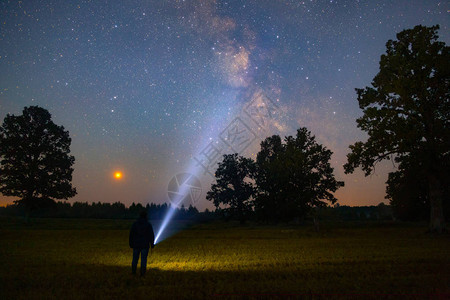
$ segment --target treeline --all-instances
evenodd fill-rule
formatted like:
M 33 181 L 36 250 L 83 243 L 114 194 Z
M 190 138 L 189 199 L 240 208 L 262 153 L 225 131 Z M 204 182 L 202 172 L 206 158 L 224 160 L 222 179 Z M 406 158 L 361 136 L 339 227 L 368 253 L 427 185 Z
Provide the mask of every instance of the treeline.
M 160 204 L 149 203 L 145 205 L 132 203 L 128 208 L 122 202 L 108 203 L 95 202 L 90 204 L 86 202 L 77 202 L 71 203 L 59 201 L 48 207 L 33 211 L 32 217 L 41 218 L 82 218 L 105 219 L 134 219 L 138 217 L 140 212 L 144 210 L 148 211 L 150 219 L 156 220 L 161 219 L 165 216 L 170 206 L 166 203 Z M 200 215 L 198 209 L 190 205 L 187 209 L 183 206 L 179 208 L 176 208 L 175 219 L 180 220 L 187 220 L 196 218 Z M 0 207 L 0 215 L 13 216 L 21 216 L 25 215 L 25 208 L 19 205 L 14 204 L 4 207 Z
M 336 180 L 330 162 L 332 152 L 316 141 L 314 136 L 305 128 L 299 128 L 296 136 L 288 136 L 283 139 L 278 135 L 274 135 L 261 142 L 261 149 L 256 156 L 256 160 L 235 154 L 224 154 L 214 175 L 216 179 L 206 197 L 226 218 L 239 220 L 243 223 L 250 220 L 268 223 L 278 223 L 301 222 L 308 218 L 317 221 L 318 216 L 326 214 L 325 219 L 350 220 L 378 219 L 388 217 L 402 221 L 421 221 L 430 220 L 431 204 L 426 174 L 421 171 L 421 165 L 412 160 L 410 165 L 403 164 L 401 170 L 389 174 L 386 198 L 390 200 L 389 209 L 385 206 L 359 208 L 346 206 L 342 207 L 337 206 L 334 192 L 345 184 Z M 439 174 L 442 184 L 442 212 L 444 218 L 450 219 L 450 173 Z
M 306 127 L 298 128 L 296 136 L 287 136 L 283 138 L 278 135 L 274 135 L 263 140 L 260 145 L 260 151 L 256 154 L 256 159 L 243 157 L 237 153 L 223 155 L 223 160 L 218 162 L 218 167 L 215 173 L 215 180 L 205 198 L 212 202 L 217 209 L 225 210 L 226 214 L 243 223 L 255 216 L 259 222 L 276 223 L 300 222 L 316 210 L 337 202 L 334 194 L 340 187 L 344 186 L 344 182 L 336 180 L 333 169 L 330 163 L 332 152 L 324 146 L 317 142 L 315 138 Z
M 72 203 L 64 202 L 57 202 L 51 207 L 34 211 L 31 217 L 40 218 L 79 218 L 102 219 L 136 219 L 142 210 L 148 210 L 150 220 L 159 220 L 163 219 L 169 208 L 169 204 L 159 204 L 149 203 L 145 205 L 133 203 L 131 206 L 127 207 L 122 203 L 118 202 L 112 203 L 99 203 L 76 202 Z M 391 206 L 381 203 L 376 206 L 364 206 L 354 207 L 337 205 L 333 206 L 322 207 L 312 211 L 306 219 L 313 217 L 325 221 L 361 221 L 392 220 L 394 219 Z M 173 220 L 188 220 L 196 222 L 203 222 L 217 220 L 229 220 L 234 218 L 227 210 L 219 209 L 212 211 L 207 209 L 200 213 L 197 208 L 192 206 L 186 207 L 182 206 L 181 208 L 177 208 Z M 0 215 L 5 216 L 25 216 L 24 207 L 14 204 L 4 207 L 0 207 Z M 249 220 L 257 221 L 258 219 L 254 212 L 249 216 Z
M 293 219 L 289 221 L 285 221 L 285 223 L 310 223 L 320 221 L 388 221 L 401 220 L 396 217 L 391 206 L 381 203 L 376 206 L 342 206 L 338 204 L 331 206 L 316 207 L 310 210 L 309 213 L 302 218 Z M 219 218 L 227 220 L 236 219 L 234 215 L 225 209 L 216 209 L 213 213 L 216 219 Z M 247 215 L 247 220 L 257 222 L 268 223 L 260 218 L 257 213 L 257 212 L 253 211 Z M 272 221 L 271 223 L 277 223 L 279 222 Z
M 354 207 L 348 206 L 342 206 L 337 204 L 333 207 L 329 206 L 317 209 L 314 213 L 314 217 L 316 217 L 320 220 L 333 221 L 359 221 L 396 220 L 395 214 L 391 206 L 381 203 L 376 206 L 358 206 Z

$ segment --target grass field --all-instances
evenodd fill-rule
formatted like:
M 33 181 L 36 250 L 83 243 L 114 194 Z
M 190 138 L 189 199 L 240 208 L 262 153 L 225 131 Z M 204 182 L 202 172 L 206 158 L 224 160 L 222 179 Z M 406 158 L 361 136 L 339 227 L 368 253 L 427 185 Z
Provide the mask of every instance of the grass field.
M 239 227 L 233 223 L 219 223 L 190 226 L 158 244 L 149 258 L 149 271 L 145 277 L 131 276 L 131 251 L 128 247 L 128 230 L 132 221 L 118 220 L 66 220 L 45 219 L 33 220 L 31 225 L 24 225 L 20 220 L 0 217 L 0 299 L 33 299 L 40 298 L 71 299 L 88 299 L 117 298 L 121 299 L 208 298 L 371 298 L 411 298 L 450 297 L 450 236 L 432 236 L 425 234 L 425 227 L 417 225 L 355 224 L 324 224 L 320 233 L 316 233 L 310 226 L 298 227 L 281 226 L 273 227 L 253 226 Z

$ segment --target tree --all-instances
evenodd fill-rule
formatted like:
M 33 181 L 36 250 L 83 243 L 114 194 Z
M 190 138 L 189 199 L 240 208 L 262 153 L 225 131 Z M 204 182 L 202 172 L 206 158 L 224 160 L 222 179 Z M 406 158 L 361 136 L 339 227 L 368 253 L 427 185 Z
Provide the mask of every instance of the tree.
M 38 106 L 31 106 L 23 108 L 23 114 L 18 116 L 7 114 L 0 129 L 0 191 L 3 195 L 21 198 L 15 202 L 24 206 L 28 217 L 32 210 L 52 204 L 55 199 L 67 199 L 77 194 L 71 183 L 73 170 L 74 157 L 70 155 L 70 141 L 69 132 L 64 130 L 64 127 L 54 124 L 48 111 Z
M 380 70 L 373 80 L 372 87 L 356 89 L 359 105 L 364 114 L 357 121 L 357 126 L 368 133 L 369 137 L 366 142 L 357 142 L 350 146 L 351 152 L 347 155 L 348 161 L 344 166 L 346 173 L 352 173 L 357 167 L 361 167 L 366 176 L 372 173 L 377 163 L 386 159 L 391 159 L 400 164 L 416 159 L 421 164 L 426 180 L 430 205 L 430 231 L 441 232 L 445 229 L 442 200 L 443 195 L 441 177 L 449 172 L 450 146 L 450 114 L 449 91 L 450 57 L 449 49 L 444 42 L 439 42 L 437 32 L 439 26 L 428 27 L 419 26 L 397 33 L 397 41 L 389 40 L 386 45 L 387 53 L 380 58 Z
M 279 210 L 282 206 L 280 202 L 284 201 L 283 189 L 280 186 L 280 182 L 284 181 L 278 176 L 287 174 L 283 172 L 283 166 L 281 166 L 281 154 L 283 151 L 284 146 L 279 135 L 273 135 L 272 137 L 268 137 L 263 141 L 261 143 L 261 150 L 258 152 L 256 161 L 257 165 L 257 174 L 256 176 L 257 192 L 255 200 L 255 211 L 259 219 L 265 221 L 277 221 L 281 219 L 282 212 Z
M 276 135 L 268 138 L 261 143 L 261 150 L 257 156 L 257 172 L 256 181 L 258 188 L 255 204 L 256 210 L 259 216 L 266 220 L 281 221 L 288 221 L 298 217 L 304 217 L 312 208 L 325 206 L 327 201 L 334 203 L 338 200 L 332 195 L 339 187 L 344 186 L 344 183 L 335 179 L 332 168 L 329 162 L 331 158 L 332 152 L 315 141 L 315 137 L 305 128 L 299 128 L 296 137 L 287 136 L 282 144 L 281 137 Z
M 212 184 L 211 189 L 206 195 L 206 199 L 213 202 L 217 209 L 221 205 L 225 206 L 224 210 L 232 216 L 236 218 L 242 223 L 244 223 L 253 208 L 252 200 L 255 190 L 252 180 L 255 172 L 255 164 L 253 160 L 240 156 L 236 152 L 236 154 L 223 155 L 223 161 L 219 163 L 218 168 L 215 174 L 216 179 L 216 183 Z
M 386 198 L 389 199 L 394 215 L 399 219 L 403 221 L 411 221 L 428 220 L 430 208 L 427 180 L 420 161 L 415 160 L 412 162 L 403 161 L 398 171 L 390 173 L 387 181 L 386 192 Z M 450 214 L 450 173 L 441 178 L 443 183 L 443 206 L 444 218 L 448 218 Z
M 386 189 L 386 198 L 389 199 L 395 217 L 403 221 L 416 221 L 429 219 L 427 217 L 427 211 L 429 211 L 428 190 L 426 183 L 426 179 L 423 175 L 420 167 L 418 168 L 414 165 L 410 167 L 406 167 L 406 164 L 402 164 L 401 169 L 398 171 L 389 173 Z

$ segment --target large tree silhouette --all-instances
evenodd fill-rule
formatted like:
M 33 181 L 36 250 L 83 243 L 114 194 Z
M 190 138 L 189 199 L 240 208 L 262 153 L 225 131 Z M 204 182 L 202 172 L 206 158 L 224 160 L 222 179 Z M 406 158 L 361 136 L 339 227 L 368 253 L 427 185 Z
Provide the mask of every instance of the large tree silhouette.
M 211 189 L 207 194 L 206 199 L 213 202 L 216 207 L 224 206 L 224 209 L 232 216 L 240 220 L 241 223 L 244 223 L 253 207 L 252 200 L 251 198 L 254 194 L 255 188 L 252 181 L 255 171 L 255 164 L 253 160 L 240 156 L 236 152 L 236 154 L 223 155 L 223 161 L 219 163 L 218 168 L 215 173 L 216 183 L 212 184 Z
M 67 199 L 77 194 L 71 183 L 73 170 L 74 157 L 69 154 L 71 141 L 68 131 L 65 131 L 63 126 L 59 126 L 53 123 L 50 113 L 46 109 L 36 106 L 31 106 L 23 108 L 23 114 L 18 116 L 7 114 L 0 129 L 0 192 L 6 196 L 12 196 L 21 198 L 15 202 L 25 206 L 28 217 L 32 210 L 54 203 L 54 199 Z
M 403 161 L 399 167 L 398 171 L 390 173 L 387 181 L 386 192 L 386 198 L 389 199 L 394 215 L 399 219 L 405 221 L 411 221 L 428 220 L 430 215 L 430 206 L 428 192 L 427 178 L 420 160 L 413 159 L 409 161 Z M 450 217 L 450 172 L 441 177 L 443 185 L 443 206 L 444 218 Z
M 329 149 L 318 143 L 306 128 L 299 128 L 295 137 L 291 136 L 286 137 L 283 144 L 280 137 L 276 135 L 268 138 L 261 143 L 261 150 L 257 155 L 257 173 L 256 180 L 258 191 L 255 201 L 256 212 L 263 220 L 288 221 L 298 217 L 302 219 L 312 208 L 326 205 L 326 200 L 334 204 L 337 200 L 333 194 L 338 188 L 344 186 L 344 183 L 335 179 L 333 169 L 329 163 L 332 153 Z
M 405 30 L 397 34 L 397 41 L 389 40 L 386 45 L 387 53 L 381 56 L 379 73 L 373 78 L 372 87 L 356 89 L 360 107 L 363 111 L 363 116 L 357 120 L 358 127 L 367 132 L 370 138 L 365 142 L 357 142 L 350 146 L 351 152 L 347 155 L 348 161 L 344 166 L 346 173 L 351 173 L 360 166 L 367 176 L 371 173 L 377 163 L 385 159 L 393 159 L 400 165 L 414 159 L 421 165 L 427 185 L 430 208 L 430 230 L 440 232 L 444 230 L 443 203 L 443 184 L 441 177 L 449 172 L 450 146 L 450 114 L 449 91 L 450 59 L 449 47 L 438 40 L 437 30 L 439 26 L 427 27 L 418 25 L 412 29 Z

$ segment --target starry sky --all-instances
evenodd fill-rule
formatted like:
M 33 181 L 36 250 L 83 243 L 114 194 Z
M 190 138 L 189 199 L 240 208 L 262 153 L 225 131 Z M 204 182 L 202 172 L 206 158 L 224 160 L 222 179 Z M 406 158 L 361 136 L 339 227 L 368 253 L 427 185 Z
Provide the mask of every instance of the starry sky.
M 241 1 L 131 1 L 0 1 L 0 120 L 8 114 L 20 114 L 24 106 L 38 105 L 49 110 L 55 123 L 69 130 L 72 140 L 71 152 L 76 158 L 73 183 L 79 194 L 68 201 L 164 203 L 169 201 L 167 190 L 171 178 L 180 173 L 194 174 L 200 183 L 201 193 L 190 200 L 200 209 L 213 207 L 203 198 L 211 183 L 214 163 L 219 154 L 237 152 L 248 157 L 256 157 L 261 139 L 272 134 L 293 135 L 299 127 L 307 126 L 320 142 L 333 151 L 332 163 L 337 179 L 345 181 L 346 186 L 335 193 L 341 205 L 376 205 L 384 201 L 386 174 L 395 167 L 389 162 L 378 165 L 374 175 L 365 178 L 360 170 L 351 175 L 345 175 L 342 168 L 350 144 L 368 137 L 356 127 L 355 119 L 361 115 L 354 89 L 368 86 L 377 72 L 380 55 L 385 52 L 385 43 L 402 30 L 419 25 L 440 25 L 440 39 L 449 44 L 449 2 L 428 0 L 362 1 L 279 1 L 275 0 Z M 0 196 L 0 205 L 13 202 L 13 198 Z M 114 175 L 116 171 L 123 172 L 119 181 Z

